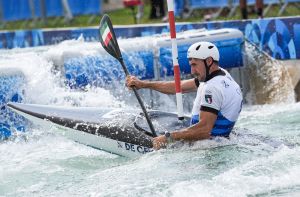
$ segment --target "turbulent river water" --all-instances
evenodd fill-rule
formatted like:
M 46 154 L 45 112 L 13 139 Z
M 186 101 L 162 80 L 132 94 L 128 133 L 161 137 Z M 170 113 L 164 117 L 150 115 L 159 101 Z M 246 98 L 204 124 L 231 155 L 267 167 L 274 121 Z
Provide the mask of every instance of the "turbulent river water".
M 0 196 L 220 196 L 225 197 L 240 196 L 300 196 L 300 190 L 300 103 L 283 103 L 278 104 L 260 105 L 245 105 L 235 128 L 235 134 L 230 140 L 221 138 L 219 142 L 209 140 L 195 143 L 191 146 L 186 145 L 177 149 L 167 149 L 153 152 L 136 159 L 130 159 L 110 154 L 75 142 L 58 135 L 54 132 L 32 125 L 26 133 L 15 136 L 9 140 L 0 142 Z M 70 48 L 74 51 L 84 51 L 87 47 L 90 54 L 97 54 L 97 46 L 76 41 L 68 41 L 56 46 L 28 49 L 2 50 L 0 56 L 0 68 L 13 67 L 22 70 L 26 78 L 26 95 L 23 101 L 28 103 L 51 104 L 67 106 L 91 106 L 132 107 L 128 103 L 104 88 L 88 87 L 83 93 L 63 87 L 60 75 L 52 72 L 53 64 L 59 62 L 62 56 L 78 55 L 70 53 L 62 53 L 66 48 Z M 161 105 L 161 110 L 173 108 L 167 105 Z M 126 96 L 132 96 L 125 89 L 122 93 Z M 162 101 L 168 98 L 161 97 Z

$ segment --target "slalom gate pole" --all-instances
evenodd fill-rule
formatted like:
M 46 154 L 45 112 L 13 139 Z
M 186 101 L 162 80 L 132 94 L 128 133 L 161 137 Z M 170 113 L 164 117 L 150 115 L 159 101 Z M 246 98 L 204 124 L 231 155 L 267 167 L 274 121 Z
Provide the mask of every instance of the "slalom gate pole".
M 174 11 L 174 0 L 167 0 L 168 12 L 169 24 L 170 28 L 170 32 L 172 47 L 172 56 L 174 72 L 175 88 L 176 92 L 177 110 L 178 114 L 178 118 L 179 120 L 183 120 L 184 119 L 183 112 L 183 105 L 182 94 L 180 78 L 180 69 L 178 61 L 178 52 L 176 36 L 175 20 Z

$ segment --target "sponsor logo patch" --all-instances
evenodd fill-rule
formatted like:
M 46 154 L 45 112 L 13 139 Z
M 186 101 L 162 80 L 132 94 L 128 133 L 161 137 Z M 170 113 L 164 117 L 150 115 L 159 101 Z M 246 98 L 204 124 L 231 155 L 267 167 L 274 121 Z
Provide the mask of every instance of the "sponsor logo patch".
M 225 88 L 228 88 L 229 86 L 229 84 L 225 82 L 225 80 L 222 81 L 222 82 Z
M 205 101 L 209 104 L 213 103 L 212 102 L 212 95 L 205 95 Z

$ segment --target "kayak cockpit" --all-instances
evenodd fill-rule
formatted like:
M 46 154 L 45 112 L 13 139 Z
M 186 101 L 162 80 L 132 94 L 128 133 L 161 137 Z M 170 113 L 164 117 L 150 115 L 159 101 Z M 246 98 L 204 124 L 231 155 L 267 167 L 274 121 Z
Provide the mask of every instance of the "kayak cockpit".
M 184 128 L 189 126 L 190 124 L 190 118 L 188 117 L 184 117 L 184 120 L 179 120 L 177 114 L 173 113 L 158 111 L 148 111 L 149 115 L 155 129 L 157 135 L 163 135 L 166 131 L 170 132 Z M 137 115 L 134 121 L 134 126 L 137 130 L 141 131 L 150 136 L 153 136 L 148 125 L 145 117 L 143 113 L 139 113 L 141 114 Z

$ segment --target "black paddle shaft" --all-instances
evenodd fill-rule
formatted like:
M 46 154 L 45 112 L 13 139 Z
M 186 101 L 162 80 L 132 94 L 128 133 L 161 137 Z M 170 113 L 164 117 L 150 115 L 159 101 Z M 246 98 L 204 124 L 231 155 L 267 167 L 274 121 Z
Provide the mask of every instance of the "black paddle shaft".
M 105 14 L 102 18 L 100 24 L 99 31 L 100 29 L 100 41 L 104 49 L 111 55 L 117 59 L 120 63 L 126 76 L 126 78 L 129 74 L 128 70 L 127 68 L 122 57 L 120 50 L 114 31 L 111 21 L 108 15 Z M 135 87 L 132 87 L 132 88 L 137 99 L 141 107 L 144 114 L 149 127 L 154 137 L 158 136 L 157 135 L 155 131 L 154 127 L 152 123 L 145 107 L 142 100 L 137 91 Z M 105 43 L 105 42 L 103 39 L 101 32 L 102 27 L 105 26 L 106 24 L 109 28 L 111 35 L 111 39 L 110 41 Z
M 133 86 L 130 88 L 132 88 L 137 99 L 141 107 L 144 114 L 149 127 L 154 137 L 156 137 L 157 136 L 153 125 L 149 116 L 145 107 L 141 98 L 138 93 L 137 89 Z M 129 74 L 129 73 L 126 66 L 125 65 L 123 61 L 124 60 L 120 60 L 120 62 L 122 66 L 126 76 L 130 75 Z

